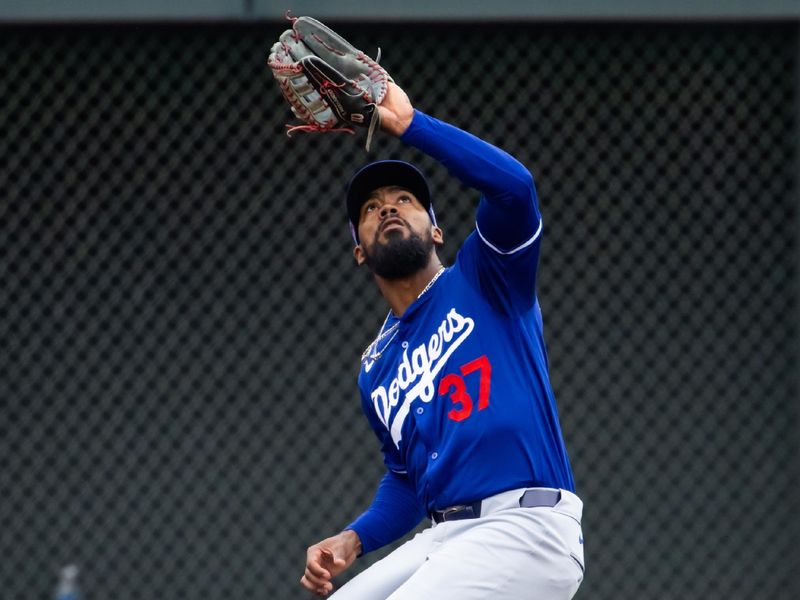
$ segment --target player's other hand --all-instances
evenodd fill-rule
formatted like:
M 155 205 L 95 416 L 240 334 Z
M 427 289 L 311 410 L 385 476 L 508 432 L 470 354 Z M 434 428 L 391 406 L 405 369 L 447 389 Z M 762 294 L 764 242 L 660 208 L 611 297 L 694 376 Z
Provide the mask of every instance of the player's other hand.
M 406 93 L 398 86 L 394 83 L 390 81 L 388 84 L 388 88 L 385 96 L 378 108 L 381 120 L 381 129 L 386 132 L 396 136 L 402 135 L 411 123 L 414 114 L 413 107 Z
M 326 539 L 308 548 L 306 566 L 304 574 L 300 580 L 300 584 L 309 591 L 321 596 L 327 596 L 333 589 L 332 579 L 350 566 L 361 551 L 361 542 L 357 534 L 351 530 L 347 530 L 335 536 Z

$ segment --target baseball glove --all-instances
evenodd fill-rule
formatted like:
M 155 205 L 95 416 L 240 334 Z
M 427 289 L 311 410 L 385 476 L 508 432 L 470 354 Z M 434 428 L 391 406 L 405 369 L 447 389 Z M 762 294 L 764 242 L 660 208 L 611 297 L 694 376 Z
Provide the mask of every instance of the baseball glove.
M 377 106 L 384 98 L 391 78 L 384 68 L 379 65 L 380 49 L 375 60 L 353 46 L 335 32 L 310 16 L 296 18 L 287 16 L 292 23 L 292 28 L 283 32 L 269 52 L 268 65 L 292 111 L 304 124 L 288 125 L 287 136 L 296 131 L 319 132 L 346 132 L 354 134 L 353 126 L 368 127 L 366 146 L 368 151 L 375 129 L 381 124 Z

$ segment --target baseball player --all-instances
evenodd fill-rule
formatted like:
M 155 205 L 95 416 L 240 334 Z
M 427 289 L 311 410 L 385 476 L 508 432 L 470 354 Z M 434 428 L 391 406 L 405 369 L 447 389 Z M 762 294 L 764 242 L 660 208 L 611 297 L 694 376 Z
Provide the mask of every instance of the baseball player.
M 400 538 L 428 518 L 432 525 L 343 586 L 335 595 L 338 600 L 513 599 L 567 600 L 576 593 L 584 574 L 581 500 L 577 497 L 549 378 L 541 315 L 536 295 L 536 276 L 543 229 L 533 179 L 527 169 L 507 153 L 463 131 L 414 109 L 405 93 L 387 75 L 380 90 L 355 91 L 357 77 L 346 73 L 347 84 L 324 69 L 304 65 L 303 74 L 318 93 L 313 102 L 348 89 L 372 106 L 362 106 L 363 119 L 347 122 L 334 107 L 345 100 L 332 97 L 325 107 L 337 116 L 316 130 L 334 129 L 334 125 L 368 123 L 436 159 L 455 177 L 480 192 L 475 229 L 463 243 L 452 266 L 444 266 L 436 254 L 444 236 L 436 221 L 429 188 L 423 173 L 409 163 L 390 160 L 372 162 L 355 173 L 347 189 L 346 206 L 355 244 L 354 260 L 370 269 L 390 311 L 361 359 L 359 385 L 363 409 L 380 442 L 386 469 L 371 506 L 342 531 L 309 547 L 301 586 L 323 597 L 334 591 L 334 578 L 361 556 Z M 324 52 L 345 41 L 318 22 L 307 18 L 292 28 L 297 44 L 312 36 L 325 42 L 309 51 L 325 60 L 337 60 Z M 286 55 L 298 57 L 290 43 Z M 380 79 L 370 70 L 369 80 Z

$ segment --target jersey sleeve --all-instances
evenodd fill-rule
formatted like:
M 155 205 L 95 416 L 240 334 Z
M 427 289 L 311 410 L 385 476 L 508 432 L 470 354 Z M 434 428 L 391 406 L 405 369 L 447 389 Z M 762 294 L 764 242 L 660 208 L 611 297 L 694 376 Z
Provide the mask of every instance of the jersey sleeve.
M 442 163 L 450 173 L 468 186 L 481 192 L 476 219 L 476 234 L 467 240 L 459 253 L 459 263 L 466 276 L 488 294 L 508 308 L 530 309 L 535 301 L 535 286 L 542 224 L 533 176 L 519 161 L 504 151 L 456 127 L 429 116 L 416 110 L 411 125 L 401 137 L 402 141 L 422 151 Z
M 361 540 L 362 548 L 362 555 L 394 541 L 411 531 L 425 516 L 425 512 L 408 477 L 388 470 L 379 485 L 372 503 L 369 508 L 345 528 L 356 532 Z
M 369 508 L 345 528 L 353 530 L 358 534 L 362 544 L 362 555 L 393 541 L 406 534 L 418 524 L 425 514 L 424 508 L 416 493 L 414 486 L 407 474 L 405 465 L 399 450 L 395 445 L 386 426 L 380 421 L 360 378 L 359 388 L 363 410 L 371 427 L 381 443 L 381 449 L 387 470 L 379 485 L 374 498 Z

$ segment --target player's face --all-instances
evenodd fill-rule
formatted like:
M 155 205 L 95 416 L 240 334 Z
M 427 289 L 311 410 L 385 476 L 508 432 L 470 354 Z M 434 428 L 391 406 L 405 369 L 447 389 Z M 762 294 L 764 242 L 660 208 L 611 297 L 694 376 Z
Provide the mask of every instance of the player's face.
M 433 254 L 434 245 L 442 244 L 442 234 L 439 228 L 432 225 L 429 214 L 413 193 L 403 188 L 395 186 L 387 186 L 376 189 L 361 207 L 358 231 L 360 243 L 355 253 L 358 264 L 366 263 L 374 273 L 388 279 L 396 279 L 408 276 L 425 267 Z
M 431 222 L 428 213 L 413 193 L 401 187 L 395 186 L 388 186 L 375 189 L 361 208 L 359 226 L 359 239 L 363 241 L 385 241 L 397 235 L 405 237 L 412 233 L 420 234 L 431 228 Z

